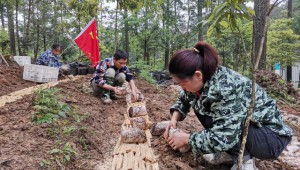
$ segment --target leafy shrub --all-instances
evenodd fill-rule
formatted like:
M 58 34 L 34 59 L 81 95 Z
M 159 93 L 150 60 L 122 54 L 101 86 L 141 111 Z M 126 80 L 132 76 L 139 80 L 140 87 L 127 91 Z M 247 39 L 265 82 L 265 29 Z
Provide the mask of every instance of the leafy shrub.
M 73 149 L 72 145 L 71 145 L 68 141 L 62 149 L 56 148 L 52 149 L 50 152 L 51 154 L 56 156 L 56 160 L 58 158 L 59 160 L 63 162 L 67 162 L 71 161 L 72 157 L 76 156 L 77 155 L 79 154 Z
M 48 88 L 50 89 L 38 90 L 35 94 L 34 105 L 35 111 L 33 116 L 32 121 L 36 123 L 50 123 L 53 121 L 51 120 L 56 120 L 61 117 L 66 118 L 67 116 L 66 114 L 69 112 L 70 108 L 66 103 L 61 102 L 58 93 L 59 90 L 55 88 Z

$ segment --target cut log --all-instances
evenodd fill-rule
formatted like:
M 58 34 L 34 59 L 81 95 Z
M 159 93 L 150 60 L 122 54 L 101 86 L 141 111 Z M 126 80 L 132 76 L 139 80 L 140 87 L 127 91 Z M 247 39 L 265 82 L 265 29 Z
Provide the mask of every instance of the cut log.
M 144 106 L 131 106 L 128 111 L 129 115 L 129 117 L 137 117 L 147 115 L 146 107 Z
M 164 131 L 165 133 L 166 126 L 171 122 L 169 121 L 164 121 L 160 122 L 154 123 L 151 129 L 151 134 L 154 136 L 158 136 L 163 135 Z
M 144 131 L 140 129 L 136 128 L 127 128 L 129 129 L 122 130 L 121 135 L 121 141 L 124 143 L 143 143 L 147 141 L 146 135 Z
M 145 130 L 150 128 L 152 124 L 150 121 L 145 121 L 147 120 L 143 117 L 133 117 L 135 118 L 130 118 L 130 124 L 134 127 L 136 127 L 140 129 Z

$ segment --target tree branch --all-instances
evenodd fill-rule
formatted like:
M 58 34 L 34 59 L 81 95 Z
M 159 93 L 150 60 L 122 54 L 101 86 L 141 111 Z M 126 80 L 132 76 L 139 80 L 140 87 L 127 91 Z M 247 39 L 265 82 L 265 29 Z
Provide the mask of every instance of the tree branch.
M 282 3 L 284 0 L 281 0 L 280 2 L 279 0 L 276 0 L 270 8 L 269 11 L 267 12 L 267 16 L 269 16 L 271 12 L 275 6 L 278 6 L 279 4 Z M 278 1 L 279 1 L 279 2 Z
M 242 167 L 243 158 L 245 146 L 247 138 L 249 126 L 251 118 L 251 115 L 253 111 L 255 102 L 255 86 L 256 80 L 255 73 L 258 67 L 259 62 L 261 58 L 263 47 L 265 42 L 265 38 L 268 26 L 268 24 L 267 22 L 269 17 L 267 14 L 266 17 L 264 19 L 265 24 L 264 26 L 262 35 L 261 40 L 259 45 L 259 49 L 255 63 L 253 67 L 252 74 L 252 82 L 251 99 L 250 106 L 246 116 L 245 125 L 243 131 L 242 142 L 240 148 L 238 160 L 238 168 L 236 169 L 241 169 Z M 255 54 L 253 53 L 252 53 L 253 55 Z

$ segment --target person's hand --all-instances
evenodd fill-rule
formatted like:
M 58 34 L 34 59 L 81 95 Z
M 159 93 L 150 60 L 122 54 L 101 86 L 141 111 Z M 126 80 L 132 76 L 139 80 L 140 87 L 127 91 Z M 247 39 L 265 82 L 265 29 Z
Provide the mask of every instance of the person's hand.
M 138 95 L 135 91 L 132 91 L 131 93 L 132 97 L 132 101 L 137 101 L 139 96 Z
M 121 91 L 116 87 L 114 87 L 114 93 L 117 95 L 121 95 Z
M 164 135 L 164 138 L 167 139 L 169 138 L 169 131 L 171 127 L 176 128 L 177 124 L 177 120 L 176 120 L 172 118 L 170 122 L 166 127 Z
M 170 146 L 175 150 L 186 147 L 188 144 L 189 138 L 190 136 L 191 135 L 184 132 L 180 131 L 175 133 L 170 137 L 167 138 L 169 139 L 167 139 Z

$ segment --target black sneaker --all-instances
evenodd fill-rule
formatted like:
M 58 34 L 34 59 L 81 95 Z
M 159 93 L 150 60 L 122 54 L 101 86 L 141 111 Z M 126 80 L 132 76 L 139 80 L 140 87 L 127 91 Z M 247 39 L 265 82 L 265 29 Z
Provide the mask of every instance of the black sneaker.
M 101 98 L 101 99 L 104 104 L 108 104 L 113 102 L 112 101 L 109 96 L 108 94 L 103 94 Z

